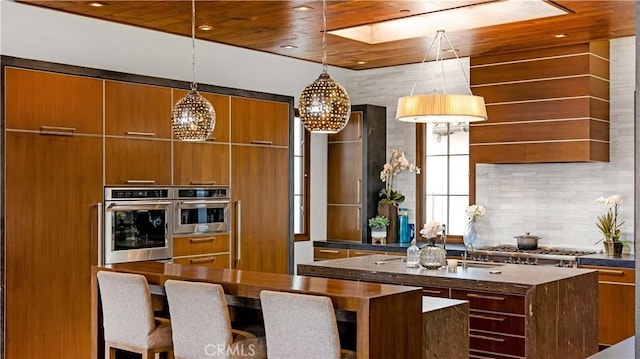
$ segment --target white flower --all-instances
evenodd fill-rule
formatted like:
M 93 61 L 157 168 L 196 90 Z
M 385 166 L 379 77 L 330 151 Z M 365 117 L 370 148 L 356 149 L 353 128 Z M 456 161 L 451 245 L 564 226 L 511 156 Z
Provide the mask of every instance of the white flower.
M 597 202 L 605 205 L 610 208 L 619 207 L 622 203 L 622 201 L 619 195 L 613 195 L 611 196 L 606 198 L 601 196 L 595 200 Z
M 475 204 L 468 207 L 467 206 L 466 212 L 467 216 L 475 220 L 477 220 L 480 216 L 484 216 L 486 212 L 486 210 L 484 206 Z
M 380 180 L 385 183 L 384 191 L 381 191 L 381 198 L 391 201 L 397 201 L 393 198 L 398 198 L 403 196 L 392 196 L 393 178 L 400 173 L 405 170 L 419 174 L 421 169 L 408 161 L 402 149 L 392 149 L 392 154 L 389 162 L 384 164 L 381 172 L 380 173 Z
M 442 225 L 438 222 L 434 221 L 430 221 L 430 222 L 424 224 L 424 226 L 420 231 L 421 236 L 422 236 L 426 238 L 436 238 L 442 227 Z

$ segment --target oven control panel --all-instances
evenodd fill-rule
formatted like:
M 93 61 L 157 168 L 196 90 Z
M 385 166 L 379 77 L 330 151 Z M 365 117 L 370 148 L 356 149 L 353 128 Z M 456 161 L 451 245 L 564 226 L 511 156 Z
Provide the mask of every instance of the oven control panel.
M 170 199 L 170 192 L 168 188 L 105 188 L 105 200 L 125 200 L 148 199 Z

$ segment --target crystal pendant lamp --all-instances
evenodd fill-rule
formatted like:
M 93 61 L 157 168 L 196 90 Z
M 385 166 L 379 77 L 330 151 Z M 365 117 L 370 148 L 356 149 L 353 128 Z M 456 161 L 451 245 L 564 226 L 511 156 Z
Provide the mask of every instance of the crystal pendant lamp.
M 351 105 L 349 97 L 343 86 L 331 79 L 327 71 L 326 44 L 326 1 L 323 0 L 323 35 L 322 39 L 323 51 L 322 62 L 323 70 L 318 79 L 306 87 L 300 95 L 299 105 L 299 109 L 301 120 L 307 130 L 314 133 L 336 133 L 341 131 L 347 124 L 350 116 L 351 109 Z
M 447 94 L 446 90 L 443 63 L 443 59 L 441 55 L 443 39 L 446 40 L 457 60 L 467 83 L 469 82 L 461 62 L 444 29 L 438 29 L 435 37 L 428 49 L 420 66 L 422 68 L 434 43 L 437 43 L 436 66 L 440 66 L 443 91 L 443 93 L 426 94 L 418 95 L 413 95 L 417 82 L 417 78 L 414 84 L 410 95 L 399 99 L 396 114 L 396 119 L 400 121 L 422 123 L 457 123 L 483 121 L 487 119 L 486 109 L 483 97 L 473 95 L 468 86 L 468 94 Z
M 191 25 L 192 39 L 192 68 L 193 78 L 190 92 L 174 105 L 171 116 L 171 123 L 173 132 L 176 137 L 183 141 L 204 141 L 210 136 L 215 126 L 216 115 L 212 104 L 198 93 L 197 88 L 195 72 L 195 0 L 192 0 L 192 21 Z

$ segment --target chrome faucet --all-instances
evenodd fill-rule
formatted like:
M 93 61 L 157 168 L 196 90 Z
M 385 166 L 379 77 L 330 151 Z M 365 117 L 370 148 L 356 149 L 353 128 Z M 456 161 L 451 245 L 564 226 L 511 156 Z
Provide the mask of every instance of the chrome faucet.
M 465 249 L 462 255 L 463 262 L 462 263 L 462 268 L 464 269 L 468 268 L 467 259 L 469 255 L 469 247 L 471 248 L 471 252 L 473 252 L 473 247 L 472 243 L 467 243 L 469 244 L 465 245 Z

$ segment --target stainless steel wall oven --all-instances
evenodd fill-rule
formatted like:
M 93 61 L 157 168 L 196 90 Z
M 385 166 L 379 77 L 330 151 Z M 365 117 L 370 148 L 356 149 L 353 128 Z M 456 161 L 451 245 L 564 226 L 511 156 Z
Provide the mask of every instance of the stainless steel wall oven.
M 230 222 L 230 192 L 229 187 L 217 186 L 213 187 L 178 187 L 173 189 L 173 196 L 175 203 L 173 232 L 175 235 L 198 234 L 229 232 L 231 227 Z
M 171 199 L 171 189 L 162 187 L 137 188 L 115 187 L 105 187 L 105 204 L 103 252 L 102 256 L 105 264 L 151 260 L 171 259 L 172 255 L 172 231 L 173 203 Z

